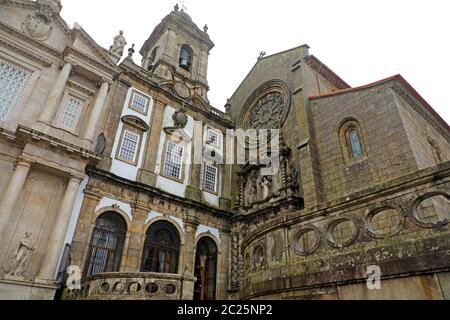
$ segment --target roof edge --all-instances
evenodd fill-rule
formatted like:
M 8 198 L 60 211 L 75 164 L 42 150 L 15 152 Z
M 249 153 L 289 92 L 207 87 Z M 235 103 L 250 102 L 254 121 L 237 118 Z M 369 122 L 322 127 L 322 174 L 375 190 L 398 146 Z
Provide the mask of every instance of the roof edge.
M 361 86 L 353 88 L 346 89 L 309 97 L 309 100 L 316 100 L 321 98 L 325 98 L 346 93 L 355 92 L 373 87 L 392 81 L 396 81 L 400 83 L 429 113 L 450 133 L 450 127 L 448 124 L 435 110 L 400 74 L 398 74 L 393 76 L 371 83 Z

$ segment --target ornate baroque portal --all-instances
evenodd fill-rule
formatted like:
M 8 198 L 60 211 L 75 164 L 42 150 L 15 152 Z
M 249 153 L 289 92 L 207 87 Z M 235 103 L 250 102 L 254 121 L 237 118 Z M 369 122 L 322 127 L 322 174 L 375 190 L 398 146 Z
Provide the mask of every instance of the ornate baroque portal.
M 255 136 L 247 137 L 245 143 L 246 152 L 250 155 L 249 149 L 255 146 L 247 145 L 247 140 L 256 139 L 259 154 L 264 151 L 270 161 L 253 161 L 249 158 L 246 164 L 241 166 L 238 175 L 240 179 L 240 191 L 235 201 L 235 205 L 241 213 L 262 209 L 270 203 L 278 202 L 282 199 L 286 200 L 289 196 L 293 196 L 294 206 L 300 206 L 300 200 L 296 196 L 298 189 L 298 172 L 290 167 L 289 161 L 291 150 L 284 142 L 282 134 L 267 133 L 267 138 L 269 145 L 273 145 L 275 139 L 279 139 L 279 151 L 272 150 L 268 153 L 266 148 L 259 145 L 262 132 L 257 131 Z M 243 109 L 240 127 L 247 129 L 266 130 L 281 130 L 290 110 L 291 94 L 286 84 L 280 80 L 271 80 L 258 87 L 248 99 Z M 267 163 L 271 163 L 275 161 L 280 162 L 277 170 L 270 176 L 264 175 L 262 169 L 267 167 Z

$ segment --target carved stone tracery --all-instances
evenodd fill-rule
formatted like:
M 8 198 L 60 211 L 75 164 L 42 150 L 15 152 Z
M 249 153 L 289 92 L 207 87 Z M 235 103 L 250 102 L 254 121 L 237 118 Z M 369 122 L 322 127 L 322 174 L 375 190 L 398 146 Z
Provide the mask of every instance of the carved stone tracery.
M 283 96 L 278 92 L 271 92 L 262 97 L 251 110 L 247 124 L 247 128 L 262 129 L 273 129 L 280 128 L 282 123 L 286 117 L 287 109 Z
M 240 126 L 247 129 L 281 129 L 289 113 L 291 101 L 291 94 L 289 89 L 285 82 L 281 80 L 272 80 L 263 84 L 254 91 L 245 104 L 242 113 Z

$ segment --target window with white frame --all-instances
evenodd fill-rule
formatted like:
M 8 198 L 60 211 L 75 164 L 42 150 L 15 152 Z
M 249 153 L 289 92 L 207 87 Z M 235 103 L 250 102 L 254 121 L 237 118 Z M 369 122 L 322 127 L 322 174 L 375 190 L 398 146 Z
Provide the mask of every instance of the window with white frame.
M 147 114 L 147 111 L 150 99 L 144 95 L 139 93 L 135 91 L 133 91 L 131 98 L 130 108 L 143 114 Z
M 0 120 L 9 121 L 14 112 L 18 102 L 24 90 L 28 83 L 31 76 L 31 73 L 19 67 L 4 60 L 0 59 Z
M 217 182 L 218 170 L 216 166 L 210 165 L 206 164 L 208 165 L 205 165 L 204 182 L 204 189 L 211 192 L 217 192 Z
M 85 104 L 85 101 L 71 95 L 68 95 L 63 107 L 58 123 L 60 126 L 70 130 L 74 130 L 77 126 Z
M 132 131 L 125 127 L 122 137 L 118 157 L 122 160 L 132 163 L 136 163 L 136 161 L 140 140 L 141 136 L 137 133 Z
M 214 146 L 218 148 L 220 147 L 220 135 L 217 131 L 212 129 L 208 129 L 207 132 L 207 143 Z
M 183 154 L 184 149 L 183 146 L 176 144 L 171 141 L 168 141 L 167 146 L 165 163 L 164 168 L 164 175 L 175 178 L 181 179 L 181 174 Z

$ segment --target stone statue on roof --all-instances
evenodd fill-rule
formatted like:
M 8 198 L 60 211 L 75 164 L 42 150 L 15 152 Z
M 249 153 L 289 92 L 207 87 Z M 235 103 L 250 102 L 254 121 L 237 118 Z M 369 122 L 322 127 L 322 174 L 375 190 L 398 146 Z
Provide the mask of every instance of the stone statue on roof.
M 109 51 L 114 54 L 120 57 L 123 55 L 124 49 L 127 43 L 125 38 L 123 35 L 123 31 L 121 30 L 117 36 L 114 39 L 113 45 L 111 46 Z

